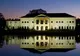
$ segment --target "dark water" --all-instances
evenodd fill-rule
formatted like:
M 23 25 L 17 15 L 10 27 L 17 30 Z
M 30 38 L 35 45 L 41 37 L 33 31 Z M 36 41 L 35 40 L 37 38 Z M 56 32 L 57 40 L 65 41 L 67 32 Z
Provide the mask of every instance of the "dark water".
M 50 36 L 42 35 L 28 36 L 13 35 L 4 35 L 6 36 L 1 36 L 0 41 L 0 56 L 80 56 L 80 48 L 79 39 L 79 35 L 77 36 Z M 53 44 L 49 43 L 52 42 L 50 41 L 55 42 L 60 45 L 66 45 L 65 47 L 68 48 L 66 47 L 67 45 L 68 42 L 66 41 L 70 41 L 70 46 L 73 45 L 72 47 L 75 47 L 73 48 L 72 49 L 67 51 L 58 49 L 56 50 L 54 49 L 50 51 L 46 51 L 49 49 L 50 45 L 53 45 L 54 47 L 54 42 Z M 37 49 L 41 49 L 43 51 L 44 48 L 45 50 L 45 52 L 41 52 Z M 36 51 L 32 49 L 34 49 L 35 48 L 31 49 L 28 50 L 28 48 L 33 48 L 31 47 L 35 47 Z M 40 46 L 35 46 L 37 45 L 36 42 L 40 42 L 39 43 L 38 45 Z M 45 43 L 45 42 L 49 42 L 46 44 Z M 52 40 L 55 39 L 57 40 Z M 26 48 L 25 46 L 26 44 Z M 44 46 L 46 45 L 46 47 Z M 44 43 L 41 43 L 42 42 Z

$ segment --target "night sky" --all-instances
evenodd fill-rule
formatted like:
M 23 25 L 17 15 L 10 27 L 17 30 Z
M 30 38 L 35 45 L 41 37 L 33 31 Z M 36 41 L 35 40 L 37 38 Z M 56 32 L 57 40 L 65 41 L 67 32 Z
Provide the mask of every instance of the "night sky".
M 28 13 L 30 10 L 35 9 L 41 9 L 39 8 L 46 10 L 47 12 L 54 13 L 67 13 L 73 15 L 77 17 L 80 17 L 80 0 L 0 0 L 0 12 L 3 13 L 3 14 L 6 19 L 11 18 L 18 18 Z

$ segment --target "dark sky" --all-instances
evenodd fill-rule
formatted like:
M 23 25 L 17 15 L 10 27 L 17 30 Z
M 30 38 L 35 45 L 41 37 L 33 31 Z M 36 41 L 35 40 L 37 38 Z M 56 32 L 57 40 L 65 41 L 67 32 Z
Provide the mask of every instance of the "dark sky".
M 26 14 L 31 10 L 33 9 L 37 9 L 41 8 L 47 11 L 47 12 L 58 13 L 68 13 L 77 17 L 80 17 L 80 0 L 0 0 L 0 12 L 4 14 L 3 15 L 6 17 L 4 18 L 18 18 Z

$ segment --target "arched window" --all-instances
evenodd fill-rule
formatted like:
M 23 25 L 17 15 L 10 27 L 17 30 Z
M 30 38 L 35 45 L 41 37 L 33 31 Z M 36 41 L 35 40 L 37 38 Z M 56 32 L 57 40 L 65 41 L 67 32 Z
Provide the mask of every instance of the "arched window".
M 45 29 L 46 31 L 48 28 L 48 26 L 46 26 Z
M 36 26 L 37 30 L 39 29 L 38 25 L 37 28 Z
M 41 30 L 43 30 L 43 26 L 41 26 Z
M 41 24 L 43 24 L 43 20 L 41 20 Z

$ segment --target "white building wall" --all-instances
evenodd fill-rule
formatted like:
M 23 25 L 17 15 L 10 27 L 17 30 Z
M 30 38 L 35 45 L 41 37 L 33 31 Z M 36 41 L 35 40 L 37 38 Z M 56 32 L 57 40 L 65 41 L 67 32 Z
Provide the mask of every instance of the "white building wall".
M 51 19 L 50 17 L 50 22 L 53 21 L 53 23 L 50 23 L 50 28 L 57 29 L 59 29 L 59 25 L 61 28 L 63 25 L 63 29 L 67 29 L 67 25 L 69 28 L 71 25 L 71 30 L 73 25 L 74 29 L 75 29 L 76 23 L 76 21 L 74 17 L 52 17 Z M 74 22 L 73 24 L 72 22 L 73 20 Z M 63 24 L 62 22 L 63 20 Z M 71 21 L 71 24 L 70 22 Z
M 15 30 L 16 29 L 20 27 L 20 21 L 6 21 L 6 23 L 9 29 L 13 29 L 13 26 Z
M 34 18 L 20 18 L 20 21 L 21 27 L 25 28 L 26 27 L 27 28 L 28 26 L 31 30 L 33 28 L 34 24 Z M 23 23 L 22 24 L 22 22 L 23 22 Z

